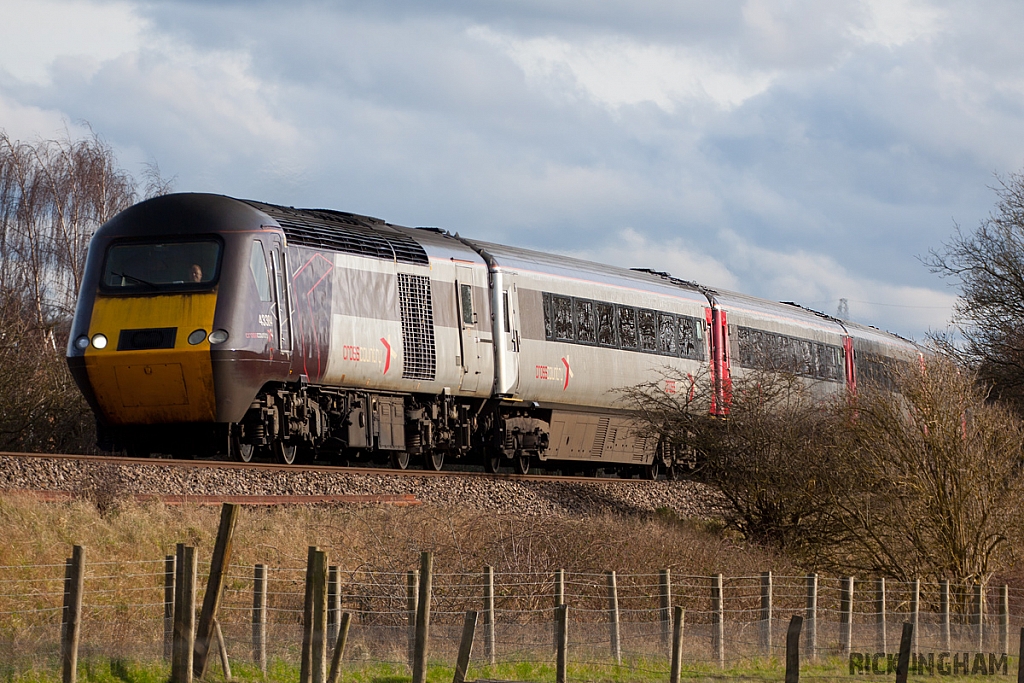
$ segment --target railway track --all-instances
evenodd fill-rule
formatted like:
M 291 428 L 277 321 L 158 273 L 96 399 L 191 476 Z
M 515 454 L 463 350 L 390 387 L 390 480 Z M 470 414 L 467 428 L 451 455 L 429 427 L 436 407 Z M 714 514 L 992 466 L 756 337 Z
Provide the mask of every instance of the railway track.
M 702 517 L 715 512 L 716 493 L 694 481 L 651 481 L 610 477 L 579 477 L 505 473 L 491 474 L 483 471 L 411 469 L 405 470 L 331 466 L 104 456 L 0 452 L 0 493 L 28 492 L 45 500 L 84 499 L 98 503 L 131 499 L 139 501 L 158 500 L 168 505 L 231 502 L 252 505 L 381 505 L 389 507 L 423 506 L 481 512 L 538 515 L 650 514 L 663 507 L 686 517 Z
M 73 454 L 0 452 L 0 457 L 70 460 L 118 465 L 164 466 L 190 468 L 210 468 L 294 472 L 307 472 L 336 473 L 348 475 L 381 475 L 386 476 L 427 478 L 461 477 L 530 482 L 626 483 L 630 482 L 637 483 L 637 479 L 623 479 L 616 476 L 569 476 L 544 474 L 488 473 L 483 471 L 463 470 L 398 469 L 383 467 L 379 468 L 308 464 L 284 464 L 254 461 L 247 463 L 232 461 L 205 459 L 135 458 L 120 456 Z

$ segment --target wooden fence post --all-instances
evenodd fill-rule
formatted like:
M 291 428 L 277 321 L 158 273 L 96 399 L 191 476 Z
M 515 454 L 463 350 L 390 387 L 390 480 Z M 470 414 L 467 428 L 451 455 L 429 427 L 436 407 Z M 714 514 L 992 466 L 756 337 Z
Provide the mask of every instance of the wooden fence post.
M 453 683 L 465 683 L 467 673 L 471 655 L 478 615 L 476 611 L 467 611 L 465 615 L 463 629 L 458 652 L 456 665 L 453 678 Z
M 671 662 L 670 683 L 680 683 L 681 669 L 681 652 L 684 621 L 684 611 L 682 606 L 675 606 L 673 617 L 673 630 L 671 656 Z
M 999 654 L 1007 654 L 1009 649 L 1009 599 L 1008 586 L 1005 584 L 1000 587 L 999 614 Z
M 194 547 L 177 544 L 176 560 L 175 601 L 171 683 L 192 683 L 193 677 L 195 630 L 197 558 Z
M 800 647 L 799 645 L 802 626 L 802 617 L 798 615 L 794 615 L 791 620 L 787 630 L 786 647 L 785 683 L 799 683 L 800 654 Z
M 920 579 L 915 579 L 912 584 L 912 591 L 910 600 L 911 620 L 911 624 L 913 627 L 911 648 L 912 652 L 919 652 L 919 647 L 920 599 L 921 583 Z
M 425 683 L 428 652 L 432 580 L 432 566 L 433 558 L 431 552 L 423 551 L 421 555 L 421 560 L 415 640 L 415 652 L 412 676 L 412 683 Z
M 174 555 L 166 555 L 164 563 L 164 638 L 163 655 L 165 660 L 170 660 L 172 656 L 172 649 L 174 614 L 175 578 L 176 559 Z
M 62 671 L 62 683 L 74 683 L 77 679 L 77 664 L 81 625 L 82 604 L 84 587 L 85 554 L 83 546 L 75 545 L 71 556 L 66 563 L 65 592 L 61 649 Z
M 407 601 L 408 623 L 408 665 L 411 670 L 414 665 L 415 657 L 415 643 L 416 623 L 418 607 L 419 575 L 418 570 L 411 570 L 407 572 Z
M 772 636 L 771 632 L 772 610 L 772 573 L 769 571 L 761 573 L 760 584 L 759 640 L 759 648 L 762 655 L 770 656 L 772 649 Z
M 724 611 L 723 588 L 723 574 L 716 574 L 712 580 L 712 636 L 712 649 L 717 659 L 720 668 L 725 668 L 724 635 Z
M 556 659 L 556 683 L 566 683 L 567 679 L 568 622 L 568 605 L 563 604 L 555 608 L 556 629 L 555 629 L 558 640 L 558 645 Z M 1024 635 L 1021 641 L 1024 644 Z
M 554 597 L 554 607 L 558 607 L 565 604 L 565 571 L 562 569 L 558 569 L 555 574 Z M 553 631 L 554 650 L 557 652 L 559 645 L 559 636 L 556 626 Z
M 817 609 L 818 575 L 814 573 L 806 575 L 806 590 L 807 594 L 805 622 L 807 627 L 804 648 L 805 654 L 812 660 L 816 658 L 817 644 Z
M 300 683 L 311 683 L 313 623 L 313 574 L 316 556 L 319 551 L 318 546 L 309 546 L 307 553 L 307 566 L 305 576 L 305 582 L 303 616 L 303 635 L 300 658 Z
M 494 590 L 494 567 L 485 565 L 483 574 L 484 584 L 483 606 L 484 616 L 484 643 L 485 657 L 490 664 L 494 666 L 496 659 L 495 649 Z M 476 623 L 474 619 L 474 629 Z
M 973 630 L 974 642 L 977 652 L 984 652 L 984 609 L 985 587 L 983 583 L 974 583 L 973 588 L 971 619 Z
M 610 571 L 606 573 L 609 619 L 609 630 L 611 655 L 617 664 L 621 664 L 620 638 L 619 623 L 619 608 L 618 604 L 616 575 L 615 571 Z
M 911 649 L 914 636 L 914 625 L 908 622 L 903 624 L 899 651 L 896 670 L 896 683 L 906 683 L 909 669 Z
M 1024 683 L 1024 627 L 1022 627 L 1020 632 L 1019 641 L 1018 664 L 1018 668 L 1017 683 Z
M 940 581 L 940 608 L 941 620 L 940 625 L 941 631 L 942 647 L 943 651 L 951 651 L 951 630 L 950 607 L 950 587 L 948 578 Z
M 265 674 L 267 665 L 266 646 L 267 600 L 268 585 L 266 564 L 255 564 L 254 569 L 252 627 L 252 651 L 253 661 L 259 668 Z
M 852 651 L 852 635 L 854 588 L 854 577 L 847 577 L 842 580 L 840 596 L 840 648 L 842 656 L 849 656 Z
M 342 662 L 351 620 L 351 614 L 346 612 L 341 615 L 336 642 L 331 660 L 331 664 L 330 671 L 328 675 L 327 683 L 339 683 Z
M 332 565 L 328 567 L 327 590 L 327 637 L 328 643 L 334 643 L 337 639 L 340 613 L 341 595 L 339 566 Z
M 661 643 L 663 647 L 669 646 L 670 642 L 672 623 L 672 601 L 671 578 L 670 569 L 664 569 L 659 571 L 659 605 L 660 611 L 659 615 L 661 624 Z
M 875 582 L 875 600 L 876 642 L 877 651 L 882 652 L 887 652 L 886 627 L 886 589 L 884 577 L 878 577 Z
M 238 504 L 224 503 L 222 507 L 218 533 L 211 561 L 211 566 L 201 614 L 195 635 L 194 676 L 201 678 L 205 675 L 213 636 L 213 623 L 217 618 L 218 609 L 221 601 L 225 579 L 232 552 L 233 532 L 238 513 Z
M 231 668 L 225 642 L 219 620 L 215 619 L 213 623 L 214 629 L 214 634 L 219 653 L 222 670 L 225 681 L 230 681 L 232 678 Z
M 318 551 L 315 555 L 312 576 L 312 617 L 311 640 L 311 683 L 325 683 L 327 672 L 327 559 L 325 551 Z

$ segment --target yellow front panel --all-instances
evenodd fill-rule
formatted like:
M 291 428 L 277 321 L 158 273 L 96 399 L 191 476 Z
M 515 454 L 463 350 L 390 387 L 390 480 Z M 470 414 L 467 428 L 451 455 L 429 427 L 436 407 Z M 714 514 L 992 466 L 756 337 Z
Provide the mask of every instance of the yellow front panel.
M 96 297 L 88 336 L 103 333 L 109 341 L 105 349 L 88 348 L 85 354 L 85 366 L 98 402 L 108 422 L 112 424 L 149 424 L 183 422 L 208 422 L 217 419 L 209 341 L 191 346 L 186 339 L 193 330 L 202 329 L 209 333 L 212 329 L 217 293 L 164 295 L 148 297 Z M 121 329 L 177 328 L 174 348 L 117 351 Z

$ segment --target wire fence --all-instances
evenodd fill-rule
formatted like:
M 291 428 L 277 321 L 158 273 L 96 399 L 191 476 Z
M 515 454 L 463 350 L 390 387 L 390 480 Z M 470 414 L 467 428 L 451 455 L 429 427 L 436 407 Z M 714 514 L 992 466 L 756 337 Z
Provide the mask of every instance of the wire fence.
M 568 653 L 570 663 L 627 668 L 668 677 L 671 652 L 671 608 L 679 604 L 685 611 L 681 654 L 685 668 L 729 670 L 784 655 L 786 629 L 792 615 L 803 616 L 802 654 L 811 660 L 834 661 L 844 667 L 856 655 L 897 652 L 903 622 L 916 623 L 915 653 L 1017 653 L 1024 619 L 1024 590 L 1002 586 L 980 586 L 816 576 L 688 576 L 665 571 L 649 574 L 577 573 L 507 573 L 482 570 L 478 572 L 432 574 L 430 660 L 455 662 L 466 610 L 480 612 L 471 663 L 556 663 L 555 605 L 569 604 Z M 145 561 L 87 563 L 83 587 L 79 658 L 164 659 L 169 622 L 167 557 Z M 386 572 L 332 567 L 328 587 L 328 631 L 335 629 L 343 612 L 352 614 L 345 659 L 347 668 L 384 663 L 402 668 L 411 662 L 417 572 Z M 65 565 L 0 566 L 0 667 L 9 671 L 59 667 L 65 583 Z M 266 566 L 265 659 L 298 665 L 301 654 L 307 568 Z M 228 565 L 218 617 L 227 651 L 234 662 L 254 661 L 254 566 Z M 205 581 L 197 582 L 197 604 L 203 604 Z M 199 563 L 199 577 L 209 574 L 209 564 Z

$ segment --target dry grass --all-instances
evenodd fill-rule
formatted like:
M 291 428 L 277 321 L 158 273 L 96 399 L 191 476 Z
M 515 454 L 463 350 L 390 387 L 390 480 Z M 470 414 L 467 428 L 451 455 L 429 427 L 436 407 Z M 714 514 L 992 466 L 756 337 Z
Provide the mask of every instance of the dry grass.
M 285 506 L 242 509 L 236 528 L 233 563 L 245 565 L 261 562 L 274 566 L 304 567 L 308 545 L 317 545 L 326 550 L 331 562 L 346 571 L 402 571 L 416 567 L 420 550 L 433 550 L 438 572 L 478 571 L 483 565 L 493 565 L 498 572 L 544 572 L 562 568 L 570 572 L 597 572 L 613 569 L 621 573 L 645 573 L 667 568 L 687 574 L 747 575 L 768 569 L 783 571 L 792 567 L 785 560 L 738 545 L 713 524 L 679 519 L 669 512 L 644 518 L 603 517 L 579 520 L 561 516 L 541 517 L 469 512 L 455 509 L 323 506 Z M 197 546 L 201 558 L 209 559 L 216 533 L 220 510 L 214 507 L 98 502 L 79 500 L 66 503 L 44 503 L 28 497 L 7 495 L 0 497 L 0 566 L 19 566 L 61 563 L 75 543 L 86 546 L 91 562 L 154 560 L 173 553 L 176 542 Z

